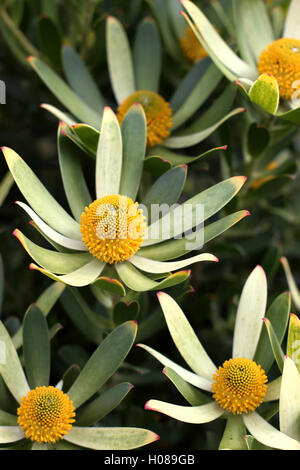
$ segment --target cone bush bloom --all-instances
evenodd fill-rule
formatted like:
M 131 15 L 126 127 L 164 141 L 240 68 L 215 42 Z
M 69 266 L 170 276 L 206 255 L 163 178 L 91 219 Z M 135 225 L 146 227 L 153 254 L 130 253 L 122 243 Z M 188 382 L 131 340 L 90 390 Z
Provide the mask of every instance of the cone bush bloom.
M 178 304 L 166 293 L 159 293 L 158 297 L 172 338 L 180 353 L 192 370 L 192 372 L 175 363 L 152 348 L 142 344 L 138 345 L 151 354 L 167 368 L 163 371 L 173 382 L 186 399 L 190 401 L 188 390 L 195 392 L 197 400 L 203 403 L 197 406 L 182 406 L 151 399 L 146 403 L 145 408 L 163 413 L 173 418 L 184 422 L 198 424 L 210 422 L 222 416 L 228 419 L 224 435 L 219 448 L 225 448 L 230 443 L 226 440 L 235 433 L 236 437 L 230 444 L 232 448 L 243 448 L 244 444 L 243 438 L 247 429 L 253 437 L 264 445 L 280 449 L 300 450 L 300 445 L 295 439 L 288 437 L 269 424 L 259 413 L 261 403 L 279 399 L 280 379 L 269 383 L 264 367 L 267 371 L 272 363 L 272 355 L 266 354 L 264 342 L 269 339 L 262 335 L 262 319 L 265 314 L 267 299 L 267 286 L 265 274 L 262 267 L 258 266 L 252 271 L 245 284 L 239 302 L 234 328 L 232 358 L 226 360 L 218 369 L 206 352 Z M 279 305 L 282 313 L 289 314 L 289 302 L 287 297 L 284 309 L 281 303 L 282 299 L 277 299 L 276 304 L 271 307 L 273 316 Z M 198 393 L 194 387 L 212 393 L 212 400 Z
M 68 138 L 61 124 L 58 133 L 58 148 L 62 178 L 72 216 L 57 203 L 19 155 L 9 148 L 3 148 L 3 152 L 13 177 L 30 206 L 22 202 L 17 202 L 32 219 L 34 225 L 49 242 L 55 247 L 56 251 L 45 249 L 33 243 L 17 229 L 14 234 L 37 264 L 32 263 L 31 268 L 39 271 L 54 280 L 79 288 L 96 282 L 101 288 L 101 282 L 113 278 L 118 285 L 125 284 L 128 288 L 138 292 L 173 286 L 186 280 L 190 273 L 181 269 L 200 261 L 218 261 L 211 253 L 201 253 L 182 260 L 177 259 L 196 249 L 248 215 L 248 211 L 239 211 L 203 228 L 203 221 L 214 215 L 232 199 L 244 184 L 246 177 L 239 176 L 228 179 L 198 194 L 181 205 L 175 204 L 180 196 L 186 176 L 187 167 L 179 165 L 163 174 L 140 202 L 136 201 L 142 173 L 146 144 L 146 126 L 145 115 L 141 105 L 133 105 L 126 115 L 121 128 L 115 115 L 110 108 L 105 108 L 101 131 L 98 141 L 95 174 L 96 198 L 92 199 L 83 175 L 80 162 L 80 149 Z M 154 203 L 158 205 L 168 202 L 170 207 L 163 217 L 150 221 L 143 212 Z M 186 207 L 191 212 L 186 223 L 177 224 L 180 220 L 184 221 Z M 197 208 L 201 204 L 205 209 L 204 220 L 199 215 Z M 163 279 L 159 281 L 151 279 L 151 275 Z M 191 235 L 186 233 L 193 228 L 197 229 Z M 169 271 L 178 271 L 173 274 Z
M 200 9 L 189 0 L 182 0 L 182 5 L 189 16 L 184 13 L 186 19 L 192 28 L 199 41 L 205 48 L 213 61 L 227 78 L 238 83 L 250 100 L 271 114 L 275 115 L 295 124 L 299 124 L 299 99 L 300 77 L 299 60 L 300 34 L 299 23 L 294 19 L 299 17 L 300 5 L 298 0 L 291 0 L 285 21 L 282 37 L 278 39 L 274 30 L 264 2 L 260 0 L 253 0 L 250 9 L 248 0 L 234 1 L 233 6 L 238 46 L 240 56 L 222 39 Z M 255 35 L 248 38 L 245 34 L 245 24 L 249 30 L 255 31 Z
M 49 385 L 50 369 L 50 351 L 48 326 L 41 310 L 34 303 L 27 311 L 23 320 L 21 344 L 23 348 L 25 369 L 22 367 L 14 342 L 0 320 L 0 342 L 5 351 L 5 358 L 0 363 L 0 373 L 6 387 L 2 389 L 7 396 L 2 403 L 10 403 L 12 396 L 18 404 L 15 415 L 11 409 L 0 409 L 0 444 L 7 444 L 7 449 L 62 450 L 88 449 L 99 450 L 127 450 L 137 448 L 155 441 L 159 438 L 156 434 L 145 429 L 130 427 L 97 427 L 97 423 L 117 406 L 132 388 L 130 383 L 121 383 L 113 385 L 100 394 L 99 392 L 125 359 L 133 344 L 137 330 L 137 323 L 130 321 L 124 323 L 111 332 L 97 348 L 80 371 L 75 364 L 66 372 L 56 386 Z

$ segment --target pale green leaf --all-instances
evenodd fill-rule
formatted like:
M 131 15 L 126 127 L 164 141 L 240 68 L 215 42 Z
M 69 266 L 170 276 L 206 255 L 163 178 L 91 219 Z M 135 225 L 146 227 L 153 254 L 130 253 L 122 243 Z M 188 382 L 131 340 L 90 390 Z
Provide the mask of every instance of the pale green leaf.
M 157 294 L 161 306 L 171 335 L 175 344 L 183 358 L 195 373 L 209 380 L 211 380 L 217 368 L 209 357 L 199 340 L 183 312 L 175 300 L 166 293 L 161 292 Z
M 300 0 L 291 0 L 286 18 L 285 23 L 283 34 L 283 37 L 290 38 L 292 38 L 300 40 L 300 26 L 299 22 L 300 10 Z
M 131 198 L 135 201 L 137 195 L 141 180 L 146 150 L 147 130 L 147 126 L 145 114 L 143 108 L 140 104 L 134 104 L 130 109 L 123 120 L 121 128 L 123 147 L 123 153 L 122 170 L 120 184 L 119 194 L 124 195 Z
M 136 87 L 137 90 L 147 90 L 155 92 L 158 92 L 160 79 L 162 60 L 162 51 L 159 33 L 158 33 L 157 28 L 152 18 L 145 18 L 138 26 L 134 44 L 133 53 L 135 75 Z
M 0 373 L 7 386 L 11 393 L 13 395 L 17 402 L 20 402 L 21 398 L 26 395 L 29 391 L 29 387 L 23 370 L 15 348 L 11 339 L 9 335 L 2 322 L 0 320 L 0 346 L 1 350 L 0 363 Z
M 75 381 L 68 392 L 68 395 L 73 402 L 74 407 L 77 408 L 94 395 L 113 374 L 124 360 L 128 354 L 132 346 L 135 339 L 137 328 L 136 322 L 130 321 L 124 323 L 111 332 L 101 343 L 85 365 L 80 374 Z
M 97 150 L 96 165 L 96 193 L 98 198 L 113 194 L 119 194 L 122 166 L 122 139 L 120 127 L 117 118 L 111 109 L 105 106 L 103 117 L 99 141 Z
M 287 356 L 284 361 L 281 387 L 280 394 L 279 416 L 281 432 L 294 439 L 300 442 L 300 402 L 299 398 L 300 394 L 300 378 L 298 370 L 292 359 Z
M 282 450 L 300 450 L 300 443 L 291 438 L 279 431 L 265 420 L 257 413 L 253 411 L 253 413 L 244 414 L 243 419 L 247 428 L 252 435 L 256 439 L 261 443 L 269 447 Z
M 79 229 L 79 225 L 56 201 L 46 189 L 22 158 L 10 148 L 3 147 L 2 150 L 10 170 L 20 190 L 27 201 L 43 220 L 55 230 L 68 237 L 79 240 L 81 237 Z
M 233 357 L 239 357 L 253 359 L 260 335 L 263 323 L 262 320 L 264 318 L 267 300 L 267 282 L 265 272 L 261 266 L 257 266 L 250 274 L 243 288 L 241 296 L 239 301 L 234 331 L 233 346 Z
M 211 392 L 212 381 L 211 379 L 207 379 L 196 374 L 182 367 L 166 357 L 152 348 L 143 344 L 136 345 L 144 349 L 154 357 L 162 364 L 166 367 L 168 367 L 175 371 L 181 378 L 190 384 L 202 390 L 209 391 Z
M 148 444 L 158 439 L 158 436 L 154 433 L 145 429 L 135 428 L 128 428 L 124 427 L 120 428 L 94 428 L 96 427 L 89 428 L 73 427 L 65 438 L 66 441 L 79 445 L 86 448 L 97 450 L 129 450 L 138 448 Z
M 145 404 L 145 409 L 159 412 L 171 417 L 175 419 L 186 423 L 199 424 L 208 423 L 213 421 L 221 416 L 225 412 L 216 402 L 210 403 L 204 405 L 196 406 L 182 406 L 169 403 L 157 400 L 150 400 Z
M 130 47 L 126 33 L 122 25 L 119 20 L 111 16 L 107 18 L 106 31 L 107 59 L 112 86 L 116 99 L 119 104 L 136 91 L 133 66 Z

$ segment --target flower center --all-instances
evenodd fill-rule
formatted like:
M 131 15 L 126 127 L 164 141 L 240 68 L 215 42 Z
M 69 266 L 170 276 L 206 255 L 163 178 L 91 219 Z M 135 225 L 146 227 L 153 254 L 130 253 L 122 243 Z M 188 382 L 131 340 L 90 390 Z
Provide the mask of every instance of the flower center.
M 23 431 L 25 432 L 26 438 L 39 443 L 54 443 L 58 440 L 62 439 L 64 435 L 68 433 L 71 428 L 74 421 L 75 414 L 72 402 L 66 394 L 57 388 L 50 386 L 42 386 L 30 391 L 27 396 L 23 397 L 20 403 L 20 406 L 17 411 L 18 417 L 18 423 Z
M 261 404 L 266 393 L 267 387 L 265 384 L 267 381 L 267 377 L 260 365 L 258 365 L 252 360 L 244 358 L 235 358 L 224 362 L 219 368 L 214 375 L 214 381 L 212 387 L 213 397 L 221 407 L 235 414 L 247 413 L 255 410 Z
M 261 53 L 258 64 L 258 69 L 260 74 L 267 73 L 275 77 L 278 83 L 281 98 L 286 99 L 290 99 L 297 88 L 297 84 L 296 81 L 300 80 L 300 40 L 285 38 L 281 38 L 268 45 L 266 49 Z
M 191 62 L 195 63 L 204 58 L 208 56 L 206 49 L 202 46 L 191 27 L 187 25 L 184 35 L 180 39 L 180 45 L 183 53 L 186 58 Z
M 82 236 L 82 241 L 93 256 L 106 263 L 113 264 L 127 260 L 135 254 L 142 243 L 146 228 L 145 218 L 141 209 L 138 209 L 138 202 L 134 203 L 132 199 L 121 195 L 110 195 L 96 200 L 89 205 L 81 215 L 81 225 L 80 229 Z
M 127 112 L 132 105 L 136 103 L 140 103 L 144 110 L 146 116 L 147 126 L 147 143 L 148 147 L 152 147 L 160 143 L 170 135 L 170 130 L 172 126 L 172 111 L 170 105 L 161 96 L 154 92 L 150 91 L 137 91 L 124 100 L 119 107 L 117 116 L 120 123 L 121 124 Z

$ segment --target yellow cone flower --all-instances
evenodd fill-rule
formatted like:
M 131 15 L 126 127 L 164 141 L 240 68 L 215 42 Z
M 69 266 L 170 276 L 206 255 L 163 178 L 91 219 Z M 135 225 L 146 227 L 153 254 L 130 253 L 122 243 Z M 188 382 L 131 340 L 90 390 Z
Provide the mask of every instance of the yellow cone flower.
M 52 386 L 42 386 L 30 391 L 27 396 L 24 396 L 21 401 L 20 406 L 17 411 L 18 415 L 18 423 L 25 434 L 26 438 L 39 443 L 54 443 L 64 437 L 70 430 L 74 421 L 75 414 L 73 405 L 67 394 Z

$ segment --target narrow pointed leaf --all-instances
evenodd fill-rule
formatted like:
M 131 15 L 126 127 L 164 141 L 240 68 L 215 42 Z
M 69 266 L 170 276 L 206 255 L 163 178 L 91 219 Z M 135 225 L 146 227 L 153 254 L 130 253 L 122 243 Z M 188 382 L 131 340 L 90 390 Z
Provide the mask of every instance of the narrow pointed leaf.
M 62 49 L 62 60 L 65 74 L 70 85 L 78 97 L 82 99 L 87 105 L 97 113 L 101 114 L 104 106 L 104 100 L 95 82 L 88 69 L 76 51 L 69 45 L 64 45 Z
M 31 389 L 42 386 L 49 386 L 50 368 L 50 348 L 48 326 L 45 318 L 43 314 L 37 306 L 33 304 L 26 312 L 23 323 L 23 348 L 25 368 L 29 384 Z
M 16 203 L 29 215 L 40 231 L 45 234 L 48 238 L 59 245 L 72 250 L 83 251 L 87 251 L 86 247 L 81 240 L 79 240 L 80 231 L 78 223 L 78 229 L 79 231 L 75 238 L 70 238 L 64 235 L 62 235 L 58 232 L 45 223 L 32 209 L 24 203 L 17 201 Z
M 159 88 L 159 84 L 161 71 L 162 57 L 162 53 L 160 37 L 155 24 L 152 18 L 145 18 L 138 26 L 134 44 L 133 54 L 136 88 L 138 90 L 147 90 L 157 92 Z
M 94 157 L 96 156 L 99 138 L 100 134 L 98 130 L 91 126 L 82 123 L 78 123 L 71 128 L 73 132 L 79 140 L 82 146 L 88 153 Z
M 65 438 L 65 440 L 74 444 L 77 444 L 83 447 L 96 450 L 129 450 L 138 448 L 157 440 L 158 436 L 154 433 L 145 429 L 135 428 L 128 428 L 124 427 L 120 428 L 111 428 L 107 427 L 103 428 L 94 428 L 96 427 L 89 428 L 73 427 Z
M 300 450 L 300 443 L 284 434 L 272 426 L 257 413 L 253 411 L 253 413 L 244 414 L 243 417 L 246 426 L 249 431 L 258 441 L 267 446 L 273 448 L 283 450 Z
M 281 375 L 280 377 L 267 384 L 267 390 L 266 394 L 264 398 L 264 402 L 278 400 L 280 396 L 281 380 Z
M 174 274 L 170 275 L 161 281 L 159 282 L 154 281 L 150 278 L 145 275 L 131 264 L 130 262 L 121 262 L 123 263 L 116 264 L 115 268 L 122 281 L 131 289 L 137 292 L 144 292 L 150 290 L 155 290 L 164 289 L 169 287 L 174 286 L 183 282 L 189 277 L 191 271 L 179 271 Z
M 191 240 L 185 237 L 180 239 L 167 241 L 156 245 L 153 245 L 140 248 L 139 255 L 148 258 L 162 261 L 177 258 L 191 252 L 188 245 Z M 224 232 L 244 218 L 244 217 L 249 216 L 249 211 L 240 211 L 220 219 L 200 229 L 198 235 L 198 231 L 195 232 L 195 238 L 197 241 L 199 235 L 199 239 L 203 241 L 204 245 Z M 203 229 L 204 231 L 203 237 L 202 234 Z
M 293 276 L 290 267 L 288 260 L 284 257 L 281 258 L 281 263 L 284 269 L 288 284 L 291 294 L 293 302 L 298 310 L 300 311 L 300 293 Z
M 264 323 L 266 327 L 268 333 L 271 346 L 276 362 L 281 373 L 282 373 L 283 369 L 284 358 L 284 354 L 282 350 L 278 339 L 270 321 L 269 320 L 265 318 Z
M 283 37 L 290 38 L 292 38 L 300 40 L 300 28 L 299 24 L 300 6 L 300 1 L 298 0 L 291 0 L 286 18 L 285 23 L 283 35 Z
M 3 444 L 15 442 L 25 438 L 25 434 L 24 433 L 19 426 L 0 426 L 0 444 Z
M 198 406 L 182 406 L 164 402 L 157 400 L 149 400 L 144 407 L 148 410 L 156 411 L 162 413 L 175 419 L 186 423 L 201 424 L 211 422 L 220 417 L 224 412 L 221 407 L 218 406 L 216 402 Z
M 79 229 L 79 225 L 56 201 L 46 189 L 22 158 L 15 152 L 7 147 L 3 147 L 2 150 L 7 163 L 18 187 L 27 201 L 43 220 L 53 228 L 67 237 L 79 239 L 80 235 Z
M 261 331 L 263 322 L 262 321 L 265 315 L 266 304 L 267 300 L 267 282 L 264 270 L 258 265 L 252 272 L 248 278 L 243 288 L 239 302 L 234 332 L 233 345 L 233 357 L 241 357 L 253 359 L 256 349 Z
M 58 136 L 58 151 L 60 168 L 65 192 L 70 208 L 75 219 L 80 222 L 81 215 L 85 207 L 89 205 L 92 201 L 90 194 L 85 181 L 80 161 L 81 152 L 79 150 L 64 133 L 64 127 L 59 125 Z
M 277 297 L 273 302 L 267 311 L 266 317 L 271 323 L 275 333 L 280 343 L 282 343 L 287 327 L 291 303 L 291 297 L 289 293 L 285 292 Z M 271 347 L 266 328 L 263 328 L 261 334 L 257 347 L 254 359 L 256 363 L 261 365 L 265 372 L 269 370 L 274 361 L 274 355 Z
M 182 107 L 190 95 L 192 91 L 203 77 L 207 71 L 211 64 L 211 59 L 207 58 L 196 63 L 191 69 L 185 76 L 182 80 L 179 85 L 176 89 L 170 100 L 170 105 L 172 109 L 174 114 Z
M 119 194 L 122 166 L 122 139 L 120 127 L 117 118 L 111 109 L 105 106 L 97 151 L 96 164 L 96 193 L 98 198 L 113 194 Z
M 290 318 L 288 333 L 287 348 L 287 355 L 293 360 L 297 367 L 300 375 L 300 319 L 295 315 L 291 313 Z
M 68 394 L 76 409 L 77 408 L 95 394 L 102 386 L 114 373 L 128 354 L 132 346 L 135 339 L 137 328 L 136 323 L 129 321 L 119 326 L 108 335 L 98 347 L 86 364 L 77 379 L 69 390 Z
M 0 322 L 0 340 L 1 352 L 4 352 L 1 355 L 0 369 L 0 373 L 7 386 L 17 402 L 20 402 L 21 398 L 29 392 L 29 387 L 23 370 L 21 364 L 14 346 L 11 339 L 2 322 Z
M 76 415 L 76 425 L 81 426 L 89 426 L 94 424 L 98 422 L 102 419 L 118 406 L 128 393 L 133 387 L 130 383 L 121 383 L 112 387 L 108 390 L 103 393 L 98 397 L 94 400 L 81 408 Z
M 166 239 L 180 236 L 184 231 L 187 232 L 197 225 L 203 224 L 207 219 L 216 213 L 228 203 L 237 193 L 241 188 L 245 182 L 246 178 L 242 176 L 238 176 L 230 178 L 207 189 L 186 201 L 185 203 L 173 209 L 159 220 L 148 226 L 143 247 L 149 245 L 156 244 Z M 195 246 L 191 249 L 201 248 L 203 244 L 203 239 L 201 246 Z M 199 210 L 203 208 L 204 212 L 199 215 Z M 194 241 L 190 238 L 191 246 Z M 163 228 L 170 228 L 167 232 Z M 181 219 L 182 223 L 178 223 Z
M 154 183 L 144 197 L 142 201 L 143 206 L 146 206 L 148 211 L 148 224 L 155 222 L 156 218 L 155 215 L 151 214 L 151 208 L 153 208 L 153 204 L 158 205 L 164 204 L 170 206 L 170 207 L 177 202 L 182 192 L 184 184 L 186 180 L 187 172 L 187 168 L 185 165 L 181 165 L 167 171 L 160 176 Z
M 147 126 L 145 114 L 143 108 L 140 104 L 135 104 L 130 109 L 123 120 L 121 128 L 123 147 L 123 153 L 122 170 L 120 184 L 119 194 L 129 197 L 135 200 L 140 184 L 143 168 L 146 149 L 147 131 Z
M 121 23 L 115 17 L 109 17 L 107 21 L 106 30 L 107 57 L 109 70 L 112 86 L 116 99 L 119 104 L 129 96 L 136 91 L 132 59 L 130 47 L 126 33 Z
M 55 274 L 32 263 L 30 266 L 31 269 L 39 271 L 45 275 L 56 281 L 62 282 L 68 285 L 76 287 L 82 287 L 90 284 L 94 282 L 100 275 L 106 264 L 101 262 L 97 259 L 94 259 L 71 273 L 60 276 L 55 275 Z
M 211 64 L 210 66 L 201 78 L 197 84 L 192 90 L 182 105 L 176 112 L 173 116 L 173 122 L 172 129 L 173 131 L 188 120 L 200 107 L 212 93 L 222 79 L 222 74 L 214 64 Z
M 180 50 L 177 44 L 171 27 L 170 20 L 168 5 L 168 1 L 161 2 L 161 0 L 149 0 L 149 5 L 152 10 L 159 27 L 166 49 L 170 55 L 173 59 L 178 60 L 182 59 L 182 54 L 181 56 Z
M 206 391 L 211 391 L 212 381 L 211 379 L 207 379 L 196 374 L 180 366 L 152 348 L 143 344 L 138 344 L 138 346 L 144 349 L 154 357 L 162 364 L 166 367 L 170 368 L 176 372 L 181 378 L 190 384 L 196 387 Z
M 153 260 L 136 255 L 130 258 L 130 262 L 135 266 L 143 271 L 151 273 L 165 273 L 171 271 L 177 270 L 198 262 L 207 261 L 212 261 L 217 262 L 218 260 L 214 255 L 207 253 L 204 253 L 188 258 L 184 260 L 171 262 L 162 262 Z
M 215 61 L 217 66 L 220 62 L 232 74 L 237 78 L 242 77 L 248 78 L 252 80 L 256 78 L 256 71 L 252 69 L 249 65 L 238 57 L 220 36 L 198 7 L 189 0 L 182 0 L 182 3 L 198 29 L 198 33 L 196 30 L 196 35 L 202 44 L 207 50 L 213 61 Z
M 74 120 L 73 116 L 71 116 L 52 105 L 43 103 L 42 105 L 41 103 L 41 108 L 44 109 L 49 112 L 53 115 L 60 121 L 64 122 L 66 124 L 71 127 L 72 126 L 76 124 L 76 120 Z
M 198 390 L 190 384 L 183 380 L 181 376 L 175 372 L 172 368 L 166 367 L 163 372 L 173 383 L 182 396 L 187 400 L 189 404 L 193 406 L 197 406 L 205 404 L 211 401 L 210 398 L 199 390 Z
M 0 410 L 0 427 L 5 426 L 17 426 L 17 416 L 9 413 L 2 410 Z
M 57 274 L 68 274 L 82 267 L 94 258 L 90 253 L 62 253 L 46 249 L 35 244 L 26 237 L 23 233 L 16 229 L 13 233 L 20 242 L 24 248 L 34 261 L 44 268 Z
M 257 61 L 262 51 L 266 46 L 275 40 L 270 20 L 264 2 L 261 0 L 238 0 L 241 15 L 237 21 L 244 25 L 244 36 L 246 34 L 248 45 Z M 251 34 L 254 30 L 256 34 Z
M 195 373 L 209 380 L 211 380 L 217 368 L 207 354 L 183 312 L 175 300 L 166 293 L 160 292 L 158 295 L 158 299 L 162 308 L 170 333 L 178 350 L 187 363 Z
M 232 111 L 225 116 L 213 125 L 203 130 L 198 131 L 188 135 L 175 135 L 166 139 L 163 143 L 164 146 L 175 149 L 178 148 L 190 147 L 199 143 L 203 141 L 220 127 L 225 122 L 232 117 L 245 111 L 245 108 L 237 108 Z
M 30 64 L 37 73 L 41 79 L 51 91 L 68 110 L 80 120 L 99 129 L 101 121 L 101 112 L 97 113 L 92 109 L 79 97 L 72 90 L 46 63 L 39 59 L 31 56 L 29 59 Z
M 11 173 L 9 172 L 8 171 L 2 180 L 1 179 L 0 186 L 0 208 L 1 206 L 8 194 L 14 182 L 14 179 Z
M 280 423 L 280 430 L 288 436 L 300 442 L 300 428 L 299 424 L 300 414 L 300 402 L 299 398 L 300 394 L 300 378 L 298 370 L 292 359 L 287 356 L 284 361 L 282 380 L 280 395 L 279 417 Z
M 239 415 L 235 416 L 233 415 L 229 415 L 226 421 L 226 427 L 219 446 L 219 450 L 246 450 L 246 444 L 243 438 L 246 433 L 246 429 L 241 416 Z

